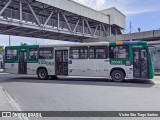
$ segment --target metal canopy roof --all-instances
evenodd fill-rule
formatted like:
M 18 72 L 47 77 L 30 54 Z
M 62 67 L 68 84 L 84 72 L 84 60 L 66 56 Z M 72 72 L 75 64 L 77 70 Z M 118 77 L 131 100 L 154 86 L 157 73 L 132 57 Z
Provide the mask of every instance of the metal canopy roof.
M 41 2 L 45 4 L 50 5 L 54 7 L 56 7 L 63 10 L 74 13 L 81 16 L 85 17 L 101 22 L 108 24 L 112 24 L 113 22 L 110 23 L 110 22 L 109 18 L 110 19 L 109 15 L 114 14 L 112 11 L 112 13 L 108 13 L 108 15 L 100 11 L 97 11 L 93 9 L 78 3 L 72 0 L 35 0 Z M 121 25 L 120 27 L 124 29 L 125 27 L 125 25 L 123 24 L 121 24 L 114 22 L 114 24 L 118 26 Z M 118 14 L 122 15 L 122 13 L 118 12 L 117 11 L 119 10 L 115 9 L 118 10 L 114 12 L 116 12 L 116 16 Z M 123 21 L 121 22 L 124 23 L 125 21 L 125 16 L 124 15 L 120 17 L 123 17 Z
M 110 21 L 115 18 L 105 13 L 100 12 L 102 11 L 97 11 L 85 6 L 70 0 L 0 0 L 0 34 L 31 37 L 39 38 L 52 39 L 71 41 L 82 41 L 83 39 L 92 38 L 97 38 L 106 37 L 112 35 L 122 34 L 122 30 L 125 28 L 120 26 L 119 25 L 117 21 L 113 22 Z M 121 14 L 118 12 L 114 14 Z
M 109 24 L 109 17 L 106 15 L 90 8 L 82 5 L 78 3 L 71 0 L 35 0 L 41 2 L 45 4 L 50 5 L 54 7 L 56 7 L 63 10 L 74 13 L 78 15 L 93 19 L 101 22 Z

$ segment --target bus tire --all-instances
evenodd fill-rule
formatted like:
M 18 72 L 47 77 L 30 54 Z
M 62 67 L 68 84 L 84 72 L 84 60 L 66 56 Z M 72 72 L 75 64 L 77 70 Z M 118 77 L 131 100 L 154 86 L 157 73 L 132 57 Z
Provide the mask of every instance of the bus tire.
M 123 71 L 121 70 L 113 70 L 111 74 L 112 81 L 115 82 L 123 82 L 124 81 L 125 75 Z
M 42 68 L 38 69 L 38 70 L 37 74 L 39 79 L 42 80 L 47 80 L 49 78 L 47 70 L 45 68 Z

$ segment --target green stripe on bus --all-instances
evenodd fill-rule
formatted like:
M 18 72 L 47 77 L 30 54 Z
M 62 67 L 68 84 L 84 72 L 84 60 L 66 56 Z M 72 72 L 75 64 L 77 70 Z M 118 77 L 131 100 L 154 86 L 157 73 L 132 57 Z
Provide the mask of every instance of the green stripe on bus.
M 154 68 L 153 63 L 151 58 L 151 54 L 149 52 L 148 56 L 149 54 L 149 62 L 148 60 L 149 64 L 149 79 L 153 79 L 154 77 Z

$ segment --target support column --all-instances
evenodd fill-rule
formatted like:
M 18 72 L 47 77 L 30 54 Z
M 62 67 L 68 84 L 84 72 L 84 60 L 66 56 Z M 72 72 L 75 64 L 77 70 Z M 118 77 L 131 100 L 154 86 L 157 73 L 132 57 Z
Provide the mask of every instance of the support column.
M 21 24 L 23 19 L 22 16 L 22 0 L 20 0 L 20 22 Z
M 108 32 L 108 36 L 111 36 L 111 25 L 108 25 L 107 30 Z
M 58 10 L 57 15 L 57 28 L 59 32 L 60 29 L 60 12 Z
M 85 30 L 84 19 L 82 19 L 82 34 L 86 33 L 85 32 Z

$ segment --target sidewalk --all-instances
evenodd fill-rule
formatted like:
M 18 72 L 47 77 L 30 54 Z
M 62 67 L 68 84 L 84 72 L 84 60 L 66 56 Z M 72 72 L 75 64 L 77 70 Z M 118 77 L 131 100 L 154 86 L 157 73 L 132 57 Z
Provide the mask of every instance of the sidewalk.
M 0 85 L 0 111 L 13 111 L 14 110 L 10 104 L 10 100 L 9 99 L 5 93 L 2 87 Z
M 16 111 L 12 104 L 14 104 L 11 102 L 13 102 L 9 97 L 2 87 L 0 85 L 0 111 L 4 112 L 9 111 Z M 10 118 L 1 117 L 0 119 L 2 120 L 6 120 L 7 118 L 7 120 Z M 18 118 L 11 118 L 9 119 L 16 120 L 21 120 Z

